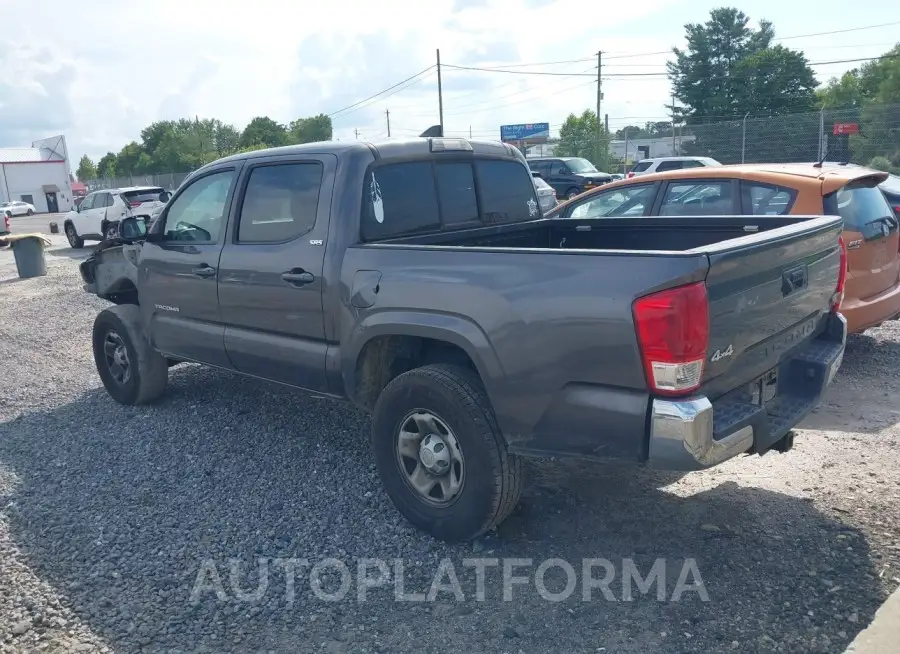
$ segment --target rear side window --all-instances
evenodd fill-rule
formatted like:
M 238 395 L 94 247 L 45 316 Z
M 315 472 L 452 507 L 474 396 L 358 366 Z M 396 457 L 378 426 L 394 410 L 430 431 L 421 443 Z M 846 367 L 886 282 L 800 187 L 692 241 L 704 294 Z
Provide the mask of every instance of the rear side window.
M 499 224 L 534 220 L 540 217 L 534 185 L 527 168 L 514 161 L 488 160 L 478 160 L 475 165 L 482 201 L 481 209 L 484 222 L 488 224 Z
M 632 172 L 641 172 L 645 171 L 650 168 L 652 162 L 648 161 L 640 161 L 633 167 Z
M 311 230 L 315 224 L 324 167 L 318 161 L 277 165 L 261 166 L 253 169 L 248 181 L 239 217 L 237 241 L 247 243 L 277 243 L 290 240 Z
M 682 161 L 664 161 L 660 162 L 656 169 L 656 172 L 664 172 L 666 171 L 682 169 L 684 162 Z
M 870 227 L 880 222 L 885 218 L 895 220 L 893 211 L 879 188 L 868 181 L 863 181 L 852 183 L 824 197 L 825 213 L 831 215 L 840 215 L 843 219 L 845 229 L 863 233 L 864 237 L 871 231 Z
M 438 203 L 431 161 L 422 161 L 387 165 L 375 168 L 367 174 L 364 190 L 361 232 L 363 240 L 370 241 L 440 229 Z
M 705 162 L 698 160 L 686 160 L 681 162 L 681 168 L 688 168 L 705 167 Z
M 700 216 L 733 215 L 734 207 L 731 180 L 717 180 L 715 181 L 703 181 L 670 183 L 665 193 L 659 212 L 660 216 Z
M 479 217 L 472 167 L 470 163 L 442 163 L 436 165 L 436 176 L 438 187 L 443 225 L 455 225 L 469 222 L 478 221 Z
M 757 182 L 742 182 L 742 212 L 748 215 L 785 215 L 789 213 L 798 193 L 793 189 Z

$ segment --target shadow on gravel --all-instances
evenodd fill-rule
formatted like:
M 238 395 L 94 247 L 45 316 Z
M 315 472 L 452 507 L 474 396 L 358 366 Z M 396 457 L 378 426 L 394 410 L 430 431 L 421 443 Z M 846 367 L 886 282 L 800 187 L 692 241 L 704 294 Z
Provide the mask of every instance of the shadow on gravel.
M 642 469 L 553 462 L 529 463 L 531 478 L 518 509 L 496 533 L 473 544 L 446 546 L 417 533 L 400 518 L 381 491 L 367 447 L 368 419 L 343 405 L 301 396 L 219 372 L 188 366 L 172 370 L 170 391 L 160 404 L 147 408 L 122 408 L 97 389 L 66 405 L 0 425 L 0 462 L 19 478 L 12 495 L 3 499 L 14 539 L 33 571 L 56 589 L 75 613 L 117 651 L 542 652 L 774 651 L 840 651 L 871 618 L 883 598 L 863 534 L 818 512 L 810 502 L 782 494 L 724 482 L 683 498 L 659 488 L 670 479 Z M 403 568 L 403 582 L 370 589 L 360 602 L 357 557 L 379 558 Z M 340 576 L 323 574 L 323 588 L 310 586 L 310 567 L 297 566 L 292 602 L 283 559 L 304 558 L 312 565 L 332 556 L 348 566 L 346 595 L 341 596 Z M 584 558 L 606 559 L 613 575 L 607 599 L 599 588 L 584 602 Z M 552 566 L 537 583 L 538 566 L 553 557 L 572 565 L 576 583 L 568 597 L 549 601 L 546 594 L 566 592 L 565 569 Z M 627 558 L 645 579 L 660 559 L 662 578 L 644 593 L 629 580 Z M 512 601 L 504 601 L 503 559 L 529 559 L 510 571 L 528 581 L 510 586 Z M 445 586 L 433 602 L 395 601 L 395 593 L 427 593 L 436 575 Z M 462 560 L 476 558 L 500 559 L 498 567 L 486 560 L 484 601 L 478 601 L 475 569 Z M 439 571 L 446 558 L 463 593 L 463 602 L 454 599 L 452 577 Z M 702 580 L 709 598 L 677 584 L 680 574 L 688 584 Z M 190 597 L 199 580 L 205 583 L 195 603 Z M 318 598 L 315 592 L 336 594 L 337 602 Z M 590 577 L 602 580 L 605 568 L 596 566 Z M 215 574 L 222 582 L 216 597 Z
M 896 385 L 885 386 L 892 381 L 900 383 L 900 342 L 886 339 L 879 339 L 867 334 L 849 335 L 842 365 L 825 399 L 815 411 L 801 424 L 802 428 L 826 431 L 840 431 L 871 435 L 900 423 L 900 408 L 894 405 L 892 391 Z

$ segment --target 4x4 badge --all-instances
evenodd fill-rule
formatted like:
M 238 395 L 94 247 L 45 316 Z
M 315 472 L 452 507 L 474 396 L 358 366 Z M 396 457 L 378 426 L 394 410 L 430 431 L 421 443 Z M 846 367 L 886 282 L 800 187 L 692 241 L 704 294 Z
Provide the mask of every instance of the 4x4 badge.
M 730 343 L 728 347 L 724 352 L 718 349 L 716 350 L 710 358 L 710 362 L 716 362 L 720 360 L 728 357 L 733 354 L 733 347 Z

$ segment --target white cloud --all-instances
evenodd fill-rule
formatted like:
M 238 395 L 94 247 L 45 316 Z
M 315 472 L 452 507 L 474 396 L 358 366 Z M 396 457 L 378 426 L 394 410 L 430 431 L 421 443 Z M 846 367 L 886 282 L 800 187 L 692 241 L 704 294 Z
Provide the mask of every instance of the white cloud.
M 0 51 L 0 146 L 21 145 L 55 133 L 65 133 L 74 158 L 85 152 L 95 157 L 139 138 L 141 128 L 156 120 L 191 116 L 216 117 L 243 127 L 253 116 L 268 115 L 282 122 L 322 112 L 330 113 L 375 93 L 433 64 L 438 46 L 445 64 L 488 66 L 522 62 L 589 60 L 532 69 L 585 75 L 569 77 L 486 73 L 443 68 L 445 121 L 448 131 L 486 136 L 498 135 L 500 123 L 546 121 L 557 128 L 568 113 L 596 105 L 592 54 L 600 47 L 610 55 L 665 50 L 681 36 L 685 5 L 690 5 L 690 19 L 703 20 L 708 11 L 705 0 L 662 0 L 594 5 L 577 0 L 386 0 L 376 3 L 351 0 L 305 3 L 288 0 L 255 0 L 249 5 L 230 5 L 219 0 L 156 0 L 138 3 L 115 0 L 42 0 L 40 18 L 32 1 L 5 0 L 0 7 L 0 22 L 15 39 L 7 39 Z M 434 73 L 429 78 L 389 97 L 335 116 L 336 137 L 349 140 L 358 127 L 363 137 L 373 138 L 386 133 L 384 109 L 390 109 L 393 134 L 415 134 L 438 121 L 438 105 Z M 603 108 L 613 128 L 667 116 L 668 84 L 664 78 L 618 77 L 605 80 Z M 634 59 L 606 60 L 606 73 L 662 71 L 665 55 Z M 669 12 L 680 16 L 661 31 L 646 26 Z

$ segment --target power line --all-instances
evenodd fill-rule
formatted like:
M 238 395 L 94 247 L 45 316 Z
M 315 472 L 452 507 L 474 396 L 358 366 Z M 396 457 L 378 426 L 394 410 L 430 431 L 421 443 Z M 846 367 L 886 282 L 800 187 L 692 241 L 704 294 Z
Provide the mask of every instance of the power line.
M 434 64 L 425 69 L 375 94 L 329 114 L 328 115 L 330 118 L 349 110 L 371 100 L 378 98 L 383 95 L 410 81 L 415 80 L 418 78 L 436 67 Z

